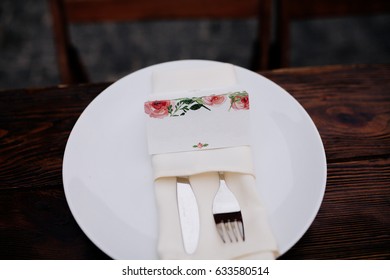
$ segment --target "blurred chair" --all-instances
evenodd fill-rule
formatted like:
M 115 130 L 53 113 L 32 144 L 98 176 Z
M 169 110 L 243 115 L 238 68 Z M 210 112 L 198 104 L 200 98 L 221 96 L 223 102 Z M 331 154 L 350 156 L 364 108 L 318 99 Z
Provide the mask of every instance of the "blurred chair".
M 268 68 L 269 47 L 271 32 L 271 16 L 272 0 L 161 0 L 49 0 L 51 6 L 55 43 L 58 59 L 60 76 L 63 83 L 80 83 L 88 81 L 88 75 L 81 61 L 80 57 L 72 43 L 68 25 L 72 23 L 100 22 L 105 21 L 130 21 L 153 20 L 198 19 L 235 19 L 254 18 L 258 19 L 257 44 L 256 53 L 253 57 L 252 65 L 255 70 Z
M 365 15 L 385 14 L 390 12 L 390 0 L 276 0 L 276 39 L 271 51 L 272 52 L 271 61 L 271 68 L 288 67 L 290 62 L 291 42 L 291 26 L 293 21 L 310 19 L 336 17 L 356 16 Z M 385 33 L 383 36 L 387 36 Z

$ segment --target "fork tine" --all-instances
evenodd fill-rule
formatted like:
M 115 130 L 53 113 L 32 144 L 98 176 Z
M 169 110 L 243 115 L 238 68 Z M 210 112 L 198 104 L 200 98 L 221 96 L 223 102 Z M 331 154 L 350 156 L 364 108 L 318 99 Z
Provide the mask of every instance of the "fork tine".
M 242 220 L 238 221 L 237 222 L 238 226 L 238 230 L 243 241 L 245 241 L 245 235 L 244 228 Z
M 237 224 L 236 226 L 237 221 L 236 219 L 232 221 L 230 221 L 228 222 L 232 233 L 236 242 L 240 241 L 239 240 L 238 233 Z
M 235 240 L 238 241 L 236 234 L 234 231 L 230 221 L 225 222 L 225 221 L 222 220 L 218 223 L 216 223 L 217 230 L 223 242 L 225 243 L 228 241 L 233 242 L 232 233 Z
M 216 224 L 217 230 L 224 244 L 225 243 L 226 243 L 224 231 L 224 224 L 225 223 L 221 222 Z
M 242 233 L 241 230 L 240 226 L 242 225 L 242 222 L 238 221 L 240 220 L 235 220 L 235 228 L 237 235 L 237 240 L 241 240 L 244 241 L 244 238 Z
M 216 224 L 217 228 L 217 230 L 223 242 L 226 243 L 227 241 L 234 242 L 245 241 L 245 237 L 243 233 L 243 227 L 242 222 L 236 219 L 232 221 L 230 221 L 232 220 L 222 221 Z
M 230 242 L 233 242 L 234 238 L 233 239 L 234 235 L 234 234 L 230 220 L 226 220 L 228 221 L 224 223 L 225 229 L 226 229 L 226 233 L 229 238 Z
M 226 220 L 228 221 L 221 220 L 217 223 L 216 224 L 217 230 L 223 242 L 226 243 L 227 241 L 234 242 L 245 241 L 245 237 L 243 225 L 242 221 L 238 220 L 239 219 L 235 219 L 233 220 Z
M 245 242 L 245 237 L 244 228 L 242 220 L 241 212 L 232 212 L 230 213 L 214 214 L 214 219 L 216 224 L 217 230 L 221 238 L 224 243 L 227 241 L 233 242 L 234 240 L 237 242 L 241 240 Z

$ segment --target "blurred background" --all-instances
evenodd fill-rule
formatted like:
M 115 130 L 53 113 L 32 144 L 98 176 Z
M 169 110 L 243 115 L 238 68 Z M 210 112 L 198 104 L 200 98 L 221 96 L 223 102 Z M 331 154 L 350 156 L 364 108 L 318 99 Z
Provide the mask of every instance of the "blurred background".
M 72 40 L 77 47 L 93 82 L 113 81 L 141 68 L 162 62 L 181 59 L 208 59 L 229 62 L 246 68 L 250 67 L 251 49 L 257 30 L 256 20 L 226 20 L 210 21 L 181 20 L 170 22 L 143 22 L 88 24 L 73 24 L 70 29 Z M 60 81 L 54 45 L 52 23 L 48 0 L 0 0 L 0 89 L 6 89 L 28 87 L 43 87 L 57 85 Z M 291 31 L 291 67 L 337 64 L 372 63 L 390 63 L 390 14 L 380 14 L 375 16 L 341 17 L 325 19 L 301 20 L 293 23 Z

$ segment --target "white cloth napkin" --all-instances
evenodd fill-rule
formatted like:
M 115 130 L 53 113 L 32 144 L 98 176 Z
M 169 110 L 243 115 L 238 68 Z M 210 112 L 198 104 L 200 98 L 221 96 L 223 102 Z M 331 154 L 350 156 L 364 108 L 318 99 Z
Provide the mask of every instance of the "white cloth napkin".
M 278 254 L 277 244 L 269 226 L 266 213 L 257 190 L 253 168 L 251 150 L 249 146 L 241 146 L 237 147 L 161 154 L 152 155 L 152 164 L 154 172 L 156 200 L 158 205 L 159 217 L 159 229 L 158 252 L 161 259 L 274 259 Z M 234 69 L 232 65 L 226 64 L 220 64 L 214 67 L 191 69 L 176 71 L 154 73 L 153 80 L 153 98 L 157 99 L 165 93 L 183 90 L 227 86 L 236 84 Z M 224 172 L 227 184 L 238 200 L 241 208 L 245 231 L 245 242 L 231 243 L 223 243 L 217 231 L 211 210 L 214 198 L 219 186 L 219 172 Z M 195 252 L 190 255 L 185 252 L 181 231 L 176 192 L 176 178 L 181 176 L 188 176 L 198 204 L 200 220 L 200 234 L 198 246 Z

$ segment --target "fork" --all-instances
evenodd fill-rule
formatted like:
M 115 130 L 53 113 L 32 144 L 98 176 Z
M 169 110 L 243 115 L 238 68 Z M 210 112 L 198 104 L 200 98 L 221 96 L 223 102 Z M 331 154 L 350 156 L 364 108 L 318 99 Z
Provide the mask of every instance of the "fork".
M 244 226 L 240 206 L 236 198 L 227 185 L 223 173 L 219 173 L 219 179 L 220 185 L 213 202 L 213 214 L 217 229 L 218 232 L 221 238 L 224 243 L 229 242 L 227 241 L 234 242 L 245 241 L 245 237 Z

